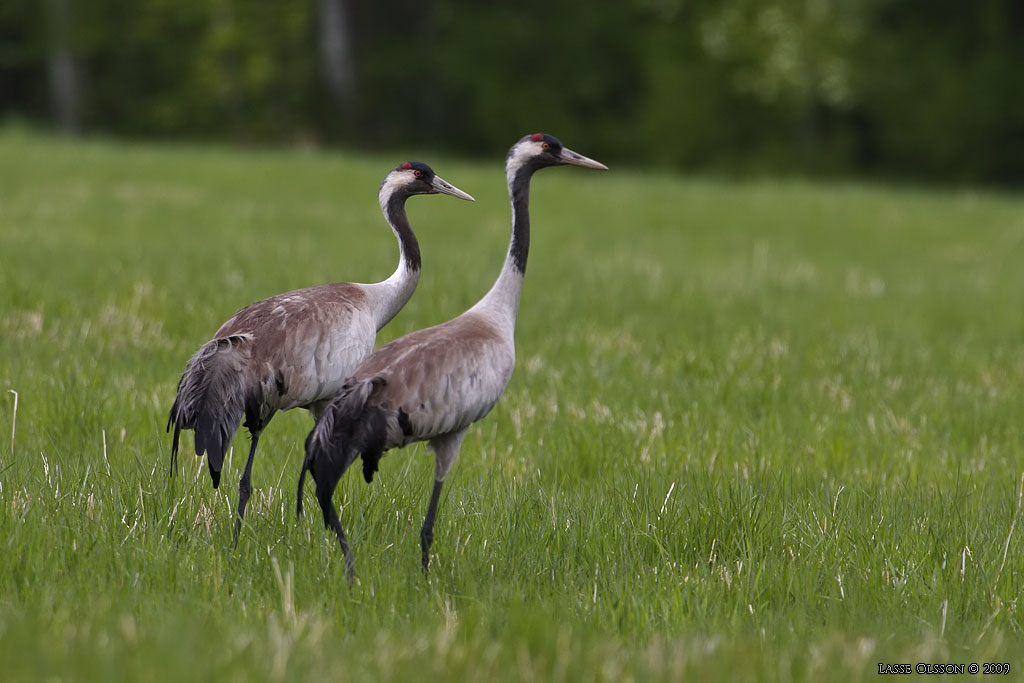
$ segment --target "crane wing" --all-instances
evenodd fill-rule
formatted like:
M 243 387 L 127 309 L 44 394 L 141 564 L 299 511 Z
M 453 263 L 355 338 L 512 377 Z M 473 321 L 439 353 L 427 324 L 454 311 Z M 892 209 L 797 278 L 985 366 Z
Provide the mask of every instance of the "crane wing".
M 486 415 L 502 395 L 511 377 L 515 362 L 514 345 L 485 317 L 470 313 L 437 326 L 412 333 L 383 347 L 361 363 L 350 381 L 377 381 L 380 385 L 368 400 L 368 405 L 382 407 L 389 418 L 388 448 L 412 441 L 427 439 L 462 429 Z
M 320 286 L 281 294 L 255 303 L 239 311 L 218 330 L 216 337 L 245 333 L 251 336 L 251 351 L 254 364 L 263 367 L 276 384 L 277 409 L 283 410 L 306 405 L 332 396 L 337 393 L 358 362 L 371 352 L 376 332 L 372 318 L 365 309 L 366 298 L 359 285 L 342 283 Z

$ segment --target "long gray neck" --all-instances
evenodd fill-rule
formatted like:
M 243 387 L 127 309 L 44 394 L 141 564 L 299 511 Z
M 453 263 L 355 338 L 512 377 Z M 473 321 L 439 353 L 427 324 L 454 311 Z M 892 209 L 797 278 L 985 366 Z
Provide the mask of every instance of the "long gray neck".
M 390 277 L 379 283 L 362 285 L 370 298 L 371 311 L 378 331 L 394 318 L 409 300 L 416 288 L 420 277 L 421 267 L 420 251 L 417 239 L 410 226 L 405 209 L 405 202 L 409 195 L 396 189 L 391 189 L 385 185 L 381 189 L 379 198 L 382 210 L 399 243 L 400 255 L 398 266 Z
M 514 332 L 529 250 L 530 234 L 529 200 L 530 180 L 535 169 L 526 165 L 506 169 L 512 210 L 512 229 L 509 249 L 502 269 L 495 283 L 489 291 L 471 310 L 480 310 L 485 311 L 505 324 L 509 333 Z

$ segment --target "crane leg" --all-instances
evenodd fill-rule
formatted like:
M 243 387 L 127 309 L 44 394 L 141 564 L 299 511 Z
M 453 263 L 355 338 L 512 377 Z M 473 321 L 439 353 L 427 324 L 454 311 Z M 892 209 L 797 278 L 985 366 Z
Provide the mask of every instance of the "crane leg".
M 237 516 L 236 515 L 234 530 L 234 547 L 237 547 L 241 527 L 247 503 L 251 493 L 251 474 L 254 457 L 257 448 L 259 436 L 258 434 L 253 434 L 251 440 L 251 444 L 246 465 L 239 484 L 239 492 Z
M 339 478 L 322 476 L 317 478 L 316 494 L 323 513 L 325 527 L 334 531 L 345 556 L 345 565 L 347 578 L 351 582 L 355 579 L 354 559 L 335 507 L 333 503 L 333 495 Z
M 312 459 L 309 453 L 309 442 L 312 437 L 313 432 L 310 432 L 306 440 L 304 461 L 298 481 L 296 503 L 296 520 L 301 519 L 303 512 L 303 490 L 306 473 L 308 470 L 313 476 L 312 463 Z M 308 409 L 313 419 L 314 427 L 324 412 L 329 402 L 323 402 L 311 405 Z
M 465 434 L 465 429 L 449 433 L 430 440 L 428 446 L 435 454 L 435 481 L 427 512 L 421 532 L 422 568 L 425 575 L 428 571 L 429 563 L 429 553 L 433 538 L 433 529 L 443 483 L 447 475 L 458 456 L 459 450 Z
M 424 523 L 421 529 L 422 568 L 425 575 L 428 571 L 429 563 L 429 553 L 433 538 L 433 529 L 436 513 L 441 491 L 443 485 L 443 481 L 437 480 L 434 485 L 427 512 Z
M 308 468 L 304 462 L 298 481 L 296 499 L 296 520 L 298 521 L 303 516 L 303 491 L 306 472 Z

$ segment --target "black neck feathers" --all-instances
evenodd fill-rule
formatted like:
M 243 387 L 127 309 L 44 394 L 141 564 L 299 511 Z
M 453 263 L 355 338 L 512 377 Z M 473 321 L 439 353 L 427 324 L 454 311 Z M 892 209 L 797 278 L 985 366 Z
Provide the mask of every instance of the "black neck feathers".
M 534 169 L 525 165 L 517 171 L 510 184 L 510 190 L 513 214 L 512 236 L 509 250 L 509 254 L 515 267 L 521 274 L 525 274 L 527 259 L 529 250 L 530 234 L 529 200 L 530 182 Z
M 411 228 L 406 214 L 405 205 L 409 195 L 396 191 L 387 201 L 385 211 L 389 222 L 397 234 L 401 251 L 404 257 L 407 270 L 411 272 L 419 271 L 421 267 L 421 256 L 417 238 Z

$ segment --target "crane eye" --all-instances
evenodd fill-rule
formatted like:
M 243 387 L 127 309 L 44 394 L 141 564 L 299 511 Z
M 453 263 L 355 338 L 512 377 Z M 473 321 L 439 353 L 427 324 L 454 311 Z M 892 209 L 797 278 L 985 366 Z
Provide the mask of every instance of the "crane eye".
M 550 149 L 550 145 L 546 142 L 542 144 L 542 149 L 546 150 Z
M 420 177 L 423 175 L 421 171 L 417 170 L 414 172 L 415 177 L 419 178 Z

